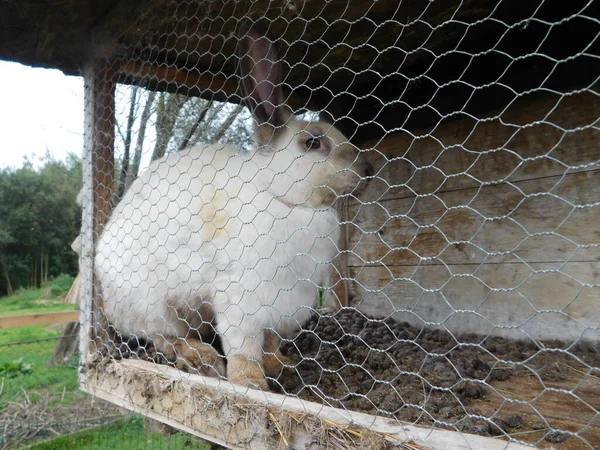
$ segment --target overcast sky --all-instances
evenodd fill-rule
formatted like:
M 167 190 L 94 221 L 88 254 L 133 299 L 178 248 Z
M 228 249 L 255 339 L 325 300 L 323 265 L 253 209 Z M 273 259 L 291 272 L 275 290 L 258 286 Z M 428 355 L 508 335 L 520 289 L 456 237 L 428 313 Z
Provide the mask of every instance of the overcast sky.
M 21 167 L 25 156 L 34 162 L 48 151 L 57 159 L 63 160 L 71 152 L 81 156 L 82 149 L 83 117 L 83 80 L 79 77 L 66 77 L 61 71 L 27 67 L 19 64 L 0 61 L 0 168 L 9 167 Z

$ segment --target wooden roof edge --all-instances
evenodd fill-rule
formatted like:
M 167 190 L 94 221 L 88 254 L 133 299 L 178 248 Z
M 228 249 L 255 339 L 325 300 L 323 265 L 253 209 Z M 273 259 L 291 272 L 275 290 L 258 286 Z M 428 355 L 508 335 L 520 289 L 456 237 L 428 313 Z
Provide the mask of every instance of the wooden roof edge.
M 90 31 L 90 57 L 94 58 L 111 56 L 115 51 L 119 38 L 125 34 L 130 28 L 135 27 L 138 21 L 139 17 L 152 8 L 159 0 L 121 0 L 112 8 L 94 25 Z

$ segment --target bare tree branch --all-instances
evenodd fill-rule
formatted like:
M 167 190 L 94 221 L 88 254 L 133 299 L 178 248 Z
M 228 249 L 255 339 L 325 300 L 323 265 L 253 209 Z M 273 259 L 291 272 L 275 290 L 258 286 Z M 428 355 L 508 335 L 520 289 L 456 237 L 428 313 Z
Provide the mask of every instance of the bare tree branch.
M 125 189 L 126 191 L 138 175 L 141 159 L 147 124 L 152 112 L 152 106 L 156 97 L 156 92 L 150 92 L 144 106 L 140 120 L 140 124 L 137 136 L 137 141 L 132 164 L 127 174 L 125 181 Z
M 242 104 L 238 104 L 229 116 L 223 123 L 214 135 L 211 141 L 216 142 L 223 138 L 226 132 L 231 126 L 238 116 L 242 111 L 245 105 Z
M 165 103 L 165 95 L 167 94 L 162 93 L 159 98 L 159 103 L 157 113 L 157 135 L 156 144 L 152 156 L 152 160 L 160 158 L 166 153 L 167 147 L 170 140 L 173 135 L 175 124 L 182 107 L 188 99 L 178 94 L 168 94 L 167 98 Z
M 2 266 L 7 285 L 7 295 L 11 297 L 14 293 L 14 292 L 10 279 L 7 267 L 1 254 L 0 255 L 0 265 Z
M 132 89 L 130 101 L 130 105 L 124 147 L 124 153 L 122 161 L 120 175 L 118 181 L 118 186 L 116 196 L 117 201 L 123 196 L 126 188 L 126 179 L 130 164 L 130 150 L 133 126 L 135 119 L 135 110 L 137 95 L 139 88 L 137 86 Z
M 186 136 L 179 145 L 178 150 L 180 151 L 187 147 L 190 143 L 191 139 L 196 132 L 200 124 L 204 119 L 211 108 L 215 101 L 211 100 L 200 113 L 197 119 L 192 126 L 190 130 Z

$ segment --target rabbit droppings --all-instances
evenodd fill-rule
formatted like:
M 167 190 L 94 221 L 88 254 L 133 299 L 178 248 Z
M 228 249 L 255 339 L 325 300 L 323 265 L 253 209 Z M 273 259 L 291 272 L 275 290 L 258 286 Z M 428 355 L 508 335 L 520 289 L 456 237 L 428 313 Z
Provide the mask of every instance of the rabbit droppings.
M 255 149 L 249 152 L 224 144 L 198 145 L 153 162 L 131 186 L 115 209 L 97 243 L 95 265 L 98 288 L 107 320 L 121 335 L 152 340 L 158 351 L 181 368 L 192 368 L 213 376 L 226 376 L 232 383 L 268 389 L 265 376 L 279 368 L 278 336 L 291 336 L 309 317 L 315 305 L 319 287 L 328 286 L 333 259 L 338 254 L 339 220 L 333 204 L 340 197 L 360 194 L 372 172 L 371 165 L 340 131 L 328 123 L 300 121 L 292 117 L 281 88 L 282 77 L 274 44 L 255 28 L 250 28 L 239 41 L 241 77 L 247 104 L 257 124 L 254 135 Z M 227 364 L 206 339 L 215 329 L 221 340 Z

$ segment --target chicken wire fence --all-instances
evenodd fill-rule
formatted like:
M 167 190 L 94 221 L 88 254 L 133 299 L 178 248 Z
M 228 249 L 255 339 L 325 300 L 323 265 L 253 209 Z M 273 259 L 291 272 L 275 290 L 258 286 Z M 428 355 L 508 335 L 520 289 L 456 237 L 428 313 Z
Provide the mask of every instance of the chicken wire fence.
M 46 327 L 46 332 L 52 336 L 45 338 L 18 340 L 8 333 L 0 336 L 0 450 L 31 449 L 39 450 L 50 449 L 110 449 L 119 448 L 153 450 L 177 450 L 183 448 L 205 450 L 209 448 L 205 442 L 183 433 L 164 433 L 159 424 L 145 420 L 142 416 L 132 414 L 116 405 L 93 397 L 78 390 L 77 376 L 79 356 L 77 352 L 77 334 L 70 334 L 75 324 L 69 324 L 62 334 L 58 334 L 63 326 L 54 324 Z M 26 336 L 31 328 L 23 330 L 21 336 Z
M 480 448 L 464 437 L 473 434 L 497 438 L 484 447 L 525 444 L 596 448 L 600 445 L 599 271 L 599 193 L 598 6 L 596 2 L 453 2 L 244 2 L 186 1 L 154 5 L 132 20 L 87 86 L 88 159 L 84 193 L 84 260 L 90 301 L 92 266 L 94 275 L 91 335 L 86 374 L 111 395 L 143 398 L 155 418 L 174 419 L 180 406 L 190 428 L 205 420 L 210 396 L 192 390 L 183 396 L 138 385 L 131 369 L 119 372 L 113 361 L 138 359 L 179 369 L 183 380 L 190 372 L 214 378 L 216 387 L 230 383 L 321 405 L 386 418 L 388 424 L 413 424 L 428 430 L 454 430 L 470 448 Z M 270 412 L 262 418 L 271 432 L 260 444 L 303 448 L 419 445 L 399 441 L 383 431 L 366 445 L 363 433 L 321 421 L 319 442 L 292 440 L 281 420 Z M 250 448 L 256 444 L 236 427 L 244 417 L 227 411 L 203 433 L 208 439 Z M 138 394 L 101 382 L 110 372 Z M 190 397 L 201 399 L 189 410 Z

